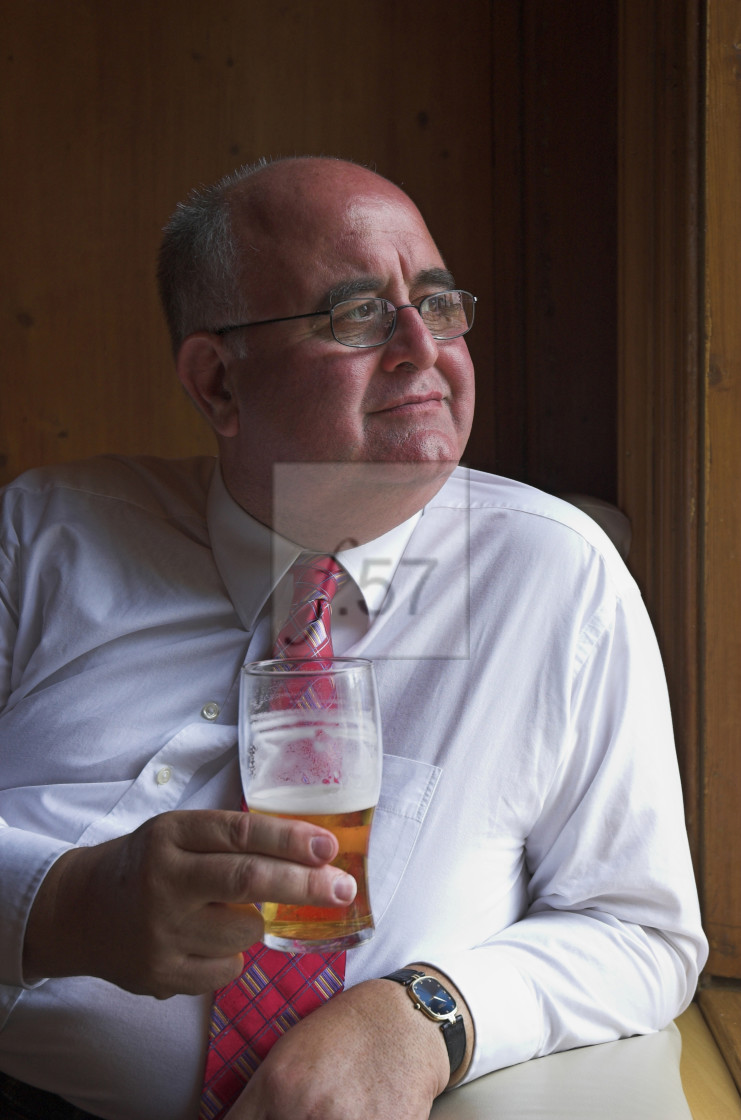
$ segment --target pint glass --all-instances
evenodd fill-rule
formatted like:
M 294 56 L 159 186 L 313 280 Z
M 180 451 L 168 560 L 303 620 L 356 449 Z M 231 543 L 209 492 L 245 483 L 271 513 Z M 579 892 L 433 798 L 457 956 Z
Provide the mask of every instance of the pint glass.
M 268 901 L 261 906 L 265 927 L 264 945 L 292 952 L 321 952 L 353 947 L 370 938 L 374 928 L 367 883 L 367 861 L 371 822 L 380 791 L 382 756 L 380 717 L 372 662 L 360 659 L 340 658 L 311 661 L 276 660 L 249 663 L 242 669 L 240 693 L 239 746 L 243 789 L 249 811 L 282 817 L 301 818 L 330 830 L 338 838 L 339 852 L 333 863 L 356 878 L 357 896 L 349 906 L 331 907 L 296 906 Z

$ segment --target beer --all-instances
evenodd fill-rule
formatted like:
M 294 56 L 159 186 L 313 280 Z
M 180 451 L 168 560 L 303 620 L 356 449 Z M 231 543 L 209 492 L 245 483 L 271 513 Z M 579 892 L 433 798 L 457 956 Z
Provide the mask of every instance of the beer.
M 259 797 L 257 805 L 251 803 L 249 811 L 276 817 L 300 818 L 330 831 L 338 838 L 339 852 L 332 864 L 352 875 L 357 884 L 357 895 L 349 906 L 325 907 L 301 906 L 280 903 L 264 902 L 261 909 L 265 925 L 264 942 L 267 946 L 290 951 L 311 952 L 313 943 L 323 952 L 354 946 L 371 937 L 374 928 L 367 882 L 367 859 L 371 825 L 375 806 L 347 811 L 310 813 L 311 801 L 317 799 L 305 795 L 301 798 L 302 806 L 294 805 L 291 811 L 280 812 L 262 807 L 273 801 L 269 791 Z M 318 792 L 323 803 L 333 799 L 321 786 Z
M 241 683 L 239 740 L 240 764 L 246 803 L 250 811 L 275 817 L 301 819 L 328 829 L 338 838 L 339 852 L 334 864 L 354 877 L 358 889 L 354 901 L 347 906 L 318 907 L 286 904 L 263 900 L 264 945 L 290 952 L 324 952 L 352 947 L 372 937 L 374 927 L 367 883 L 367 861 L 371 823 L 380 792 L 382 753 L 380 721 L 373 669 L 370 662 L 350 658 L 312 662 L 259 662 L 244 666 Z

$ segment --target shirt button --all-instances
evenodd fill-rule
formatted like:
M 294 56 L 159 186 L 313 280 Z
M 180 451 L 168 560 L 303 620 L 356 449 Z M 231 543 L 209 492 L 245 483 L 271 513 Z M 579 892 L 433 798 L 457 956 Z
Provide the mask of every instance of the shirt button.
M 164 766 L 156 773 L 156 783 L 161 786 L 169 782 L 172 776 L 172 769 L 168 766 Z
M 212 701 L 205 704 L 201 710 L 201 715 L 205 720 L 213 721 L 217 719 L 220 713 L 220 706 L 215 702 Z

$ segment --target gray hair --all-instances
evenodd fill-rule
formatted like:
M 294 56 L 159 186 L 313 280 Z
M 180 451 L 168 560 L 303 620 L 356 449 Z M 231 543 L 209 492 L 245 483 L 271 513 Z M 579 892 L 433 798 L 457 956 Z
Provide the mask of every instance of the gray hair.
M 270 161 L 262 159 L 253 164 L 247 164 L 227 175 L 211 186 L 196 188 L 179 204 L 165 227 L 158 258 L 157 278 L 160 295 L 175 355 L 187 335 L 198 330 L 210 330 L 249 318 L 238 279 L 239 265 L 238 245 L 233 233 L 229 196 L 233 188 L 267 165 Z M 234 346 L 240 346 L 240 340 L 234 339 Z

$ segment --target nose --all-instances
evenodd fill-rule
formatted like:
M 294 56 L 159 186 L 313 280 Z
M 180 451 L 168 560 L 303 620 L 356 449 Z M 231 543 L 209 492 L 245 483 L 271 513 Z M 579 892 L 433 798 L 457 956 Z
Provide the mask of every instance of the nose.
M 420 369 L 425 369 L 435 365 L 438 355 L 438 344 L 424 323 L 418 310 L 413 304 L 397 306 L 396 324 L 393 336 L 384 347 L 382 365 L 386 368 L 393 369 L 402 364 L 411 364 Z

